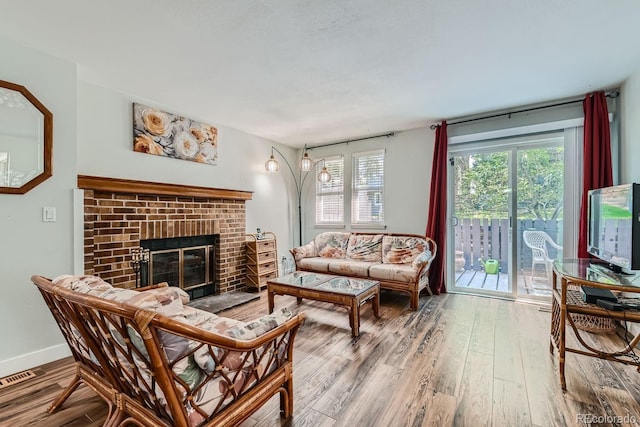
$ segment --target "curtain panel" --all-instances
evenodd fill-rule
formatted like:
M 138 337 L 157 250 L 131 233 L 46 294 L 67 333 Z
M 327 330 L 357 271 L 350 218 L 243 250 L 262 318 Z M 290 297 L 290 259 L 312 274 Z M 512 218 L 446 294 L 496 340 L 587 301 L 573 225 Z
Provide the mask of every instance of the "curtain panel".
M 589 258 L 590 256 L 587 251 L 587 244 L 588 224 L 587 220 L 588 212 L 588 190 L 595 189 L 613 185 L 613 179 L 611 153 L 610 130 L 607 104 L 604 91 L 587 94 L 583 102 L 584 116 L 584 145 L 583 188 L 579 222 L 578 247 L 578 258 Z
M 448 149 L 447 126 L 446 121 L 442 121 L 436 130 L 431 182 L 430 187 L 429 208 L 427 221 L 426 236 L 431 238 L 437 243 L 437 254 L 430 269 L 429 287 L 432 294 L 438 294 L 446 292 L 445 271 L 446 249 L 446 235 L 447 229 L 446 225 L 447 203 L 447 157 Z

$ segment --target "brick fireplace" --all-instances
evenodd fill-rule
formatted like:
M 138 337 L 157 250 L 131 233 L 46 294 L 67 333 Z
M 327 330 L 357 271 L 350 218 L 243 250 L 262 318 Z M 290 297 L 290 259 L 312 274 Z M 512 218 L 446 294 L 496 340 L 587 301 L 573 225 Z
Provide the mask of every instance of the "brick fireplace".
M 210 235 L 217 235 L 214 272 L 217 292 L 222 293 L 246 287 L 244 247 L 246 227 L 245 202 L 253 197 L 251 192 L 117 179 L 85 176 L 78 176 L 78 187 L 84 190 L 84 247 L 85 273 L 97 275 L 117 286 L 131 288 L 135 286 L 135 274 L 130 264 L 132 248 L 140 247 L 142 241 L 153 239 L 166 239 Z

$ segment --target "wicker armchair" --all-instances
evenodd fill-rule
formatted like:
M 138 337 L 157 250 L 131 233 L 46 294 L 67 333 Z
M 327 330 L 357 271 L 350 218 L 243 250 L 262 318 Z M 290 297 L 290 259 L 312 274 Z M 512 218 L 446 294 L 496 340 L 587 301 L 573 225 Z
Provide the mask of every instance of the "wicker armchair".
M 280 406 L 283 417 L 289 417 L 293 411 L 292 366 L 294 337 L 304 318 L 301 314 L 288 318 L 271 330 L 247 340 L 233 338 L 136 306 L 83 293 L 56 285 L 50 280 L 40 276 L 33 276 L 32 281 L 39 289 L 66 339 L 75 360 L 77 371 L 71 383 L 49 408 L 51 413 L 57 410 L 80 383 L 86 384 L 105 400 L 109 406 L 109 414 L 105 425 L 200 426 L 234 426 L 246 419 L 274 395 L 280 393 Z M 190 308 L 192 314 L 215 316 Z

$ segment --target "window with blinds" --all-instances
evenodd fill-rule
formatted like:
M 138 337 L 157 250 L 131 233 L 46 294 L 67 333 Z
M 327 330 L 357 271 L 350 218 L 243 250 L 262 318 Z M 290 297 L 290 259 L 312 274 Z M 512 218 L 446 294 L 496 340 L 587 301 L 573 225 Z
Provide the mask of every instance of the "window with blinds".
M 315 169 L 316 177 L 325 165 L 331 176 L 331 181 L 324 183 L 316 181 L 316 225 L 344 224 L 344 160 L 342 156 L 324 158 L 324 162 L 318 162 Z
M 352 189 L 352 198 L 351 202 L 352 214 L 351 223 L 355 225 L 384 225 L 384 150 L 378 150 L 353 154 Z

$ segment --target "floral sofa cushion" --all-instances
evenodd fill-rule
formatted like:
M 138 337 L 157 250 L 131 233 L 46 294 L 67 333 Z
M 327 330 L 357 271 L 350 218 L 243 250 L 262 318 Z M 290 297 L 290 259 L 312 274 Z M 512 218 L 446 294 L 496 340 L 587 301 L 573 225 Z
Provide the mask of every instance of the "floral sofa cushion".
M 329 273 L 329 264 L 334 260 L 330 258 L 312 257 L 310 258 L 305 258 L 298 261 L 297 262 L 298 267 L 307 270 L 324 273 Z
M 382 258 L 382 245 L 383 235 L 352 234 L 349 238 L 346 256 L 347 259 L 359 261 L 376 262 L 381 262 Z
M 349 241 L 350 233 L 340 232 L 327 232 L 317 235 L 314 241 L 317 253 L 318 256 L 326 258 L 345 258 L 348 241 Z
M 348 276 L 356 276 L 367 277 L 369 273 L 369 268 L 373 265 L 378 264 L 374 262 L 369 262 L 346 260 L 332 260 L 328 265 L 329 271 L 330 273 L 339 275 Z
M 384 236 L 382 242 L 382 259 L 383 263 L 394 264 L 408 264 L 413 262 L 415 258 L 427 248 L 425 239 L 409 236 Z
M 417 278 L 418 270 L 409 264 L 377 264 L 370 267 L 369 272 L 369 276 L 371 279 L 384 280 L 389 280 L 405 282 L 414 282 Z

